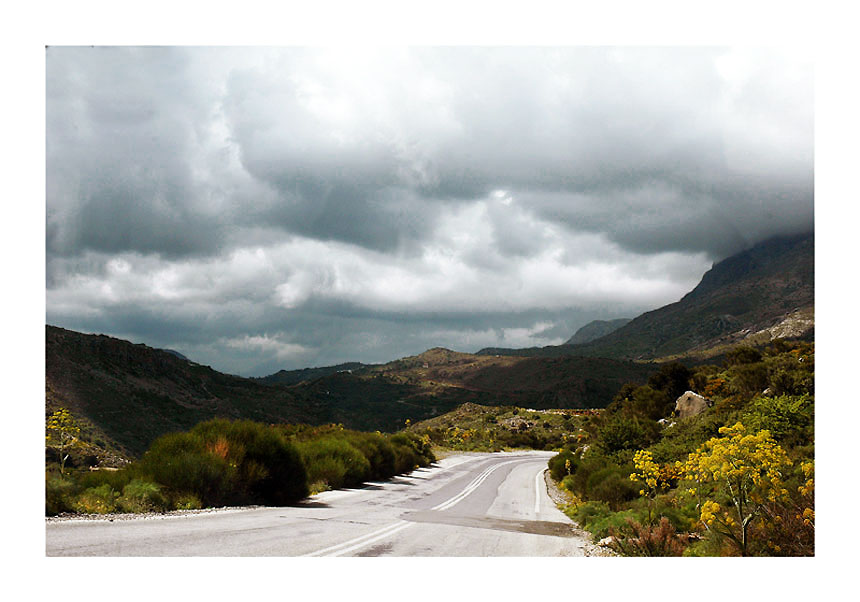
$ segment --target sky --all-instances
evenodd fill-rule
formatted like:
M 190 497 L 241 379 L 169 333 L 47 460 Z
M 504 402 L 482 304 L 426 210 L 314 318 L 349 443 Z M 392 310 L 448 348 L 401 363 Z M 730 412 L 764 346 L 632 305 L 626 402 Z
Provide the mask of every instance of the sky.
M 439 346 L 472 353 L 486 346 L 523 347 L 560 344 L 590 320 L 634 316 L 682 298 L 715 262 L 772 236 L 813 229 L 813 62 L 800 51 L 750 47 L 362 47 L 50 47 L 46 49 L 46 323 L 174 350 L 223 372 L 250 376 L 348 361 L 385 362 Z

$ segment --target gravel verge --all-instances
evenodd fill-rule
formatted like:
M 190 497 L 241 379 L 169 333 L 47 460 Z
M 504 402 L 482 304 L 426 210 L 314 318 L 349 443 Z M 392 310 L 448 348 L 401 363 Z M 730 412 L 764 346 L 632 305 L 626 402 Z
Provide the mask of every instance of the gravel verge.
M 240 507 L 227 507 L 181 510 L 175 510 L 163 512 L 137 513 L 80 514 L 63 513 L 56 516 L 45 517 L 46 523 L 74 521 L 108 521 L 106 522 L 133 520 L 148 520 L 204 514 L 236 512 L 246 510 L 260 508 L 265 506 L 242 506 Z
M 590 557 L 613 557 L 618 555 L 612 551 L 605 547 L 596 544 L 592 542 L 592 533 L 582 529 L 575 521 L 572 521 L 574 525 L 573 532 L 585 542 L 584 549 L 585 556 Z M 549 496 L 559 509 L 564 505 L 570 503 L 570 497 L 564 490 L 560 489 L 555 481 L 550 476 L 548 470 L 544 472 L 544 478 Z

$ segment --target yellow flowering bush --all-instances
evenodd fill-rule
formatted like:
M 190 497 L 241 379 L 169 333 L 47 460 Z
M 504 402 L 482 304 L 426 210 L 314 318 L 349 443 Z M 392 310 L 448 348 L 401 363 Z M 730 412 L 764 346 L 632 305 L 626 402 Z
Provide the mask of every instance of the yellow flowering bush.
M 77 422 L 69 411 L 64 408 L 60 408 L 48 417 L 46 423 L 46 444 L 57 449 L 60 460 L 61 475 L 64 471 L 65 463 L 69 456 L 66 452 L 74 445 L 78 442 L 77 438 L 80 432 L 80 428 Z
M 628 476 L 632 482 L 638 481 L 643 483 L 643 489 L 639 489 L 639 495 L 649 499 L 649 525 L 652 521 L 652 502 L 660 492 L 664 492 L 675 486 L 680 475 L 680 470 L 673 466 L 659 464 L 654 461 L 652 453 L 645 450 L 640 450 L 634 453 L 633 462 L 636 470 Z
M 802 511 L 796 518 L 803 521 L 804 525 L 814 528 L 815 515 L 814 508 L 814 461 L 809 461 L 801 464 L 801 469 L 805 479 L 804 483 L 798 487 L 798 491 L 801 495 L 805 506 Z
M 699 504 L 700 520 L 707 529 L 723 535 L 736 544 L 742 555 L 748 555 L 750 524 L 763 515 L 766 503 L 786 499 L 788 492 L 783 481 L 784 472 L 791 462 L 783 449 L 777 445 L 768 431 L 761 431 L 755 434 L 747 433 L 743 425 L 738 423 L 733 426 L 719 428 L 720 437 L 712 438 L 690 455 L 685 463 L 678 462 L 677 467 L 683 471 L 685 478 L 693 483 L 693 490 L 703 501 Z

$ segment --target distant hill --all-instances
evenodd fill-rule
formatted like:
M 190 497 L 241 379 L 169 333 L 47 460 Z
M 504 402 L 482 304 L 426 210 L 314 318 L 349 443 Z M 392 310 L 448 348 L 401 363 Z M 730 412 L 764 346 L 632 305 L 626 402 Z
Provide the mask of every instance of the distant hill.
M 170 352 L 102 335 L 90 335 L 46 325 L 46 410 L 50 412 L 61 406 L 90 421 L 117 447 L 132 456 L 140 454 L 159 434 L 186 429 L 211 417 L 247 418 L 269 423 L 295 421 L 319 423 L 329 420 L 327 407 L 310 403 L 284 388 L 273 388 L 249 379 L 223 374 L 212 369 L 180 358 Z
M 281 370 L 271 375 L 254 379 L 269 384 L 296 384 L 300 382 L 312 380 L 339 373 L 350 373 L 362 370 L 370 365 L 364 364 L 357 362 L 349 362 L 333 366 L 306 368 L 288 371 L 286 370 Z
M 606 406 L 624 382 L 644 382 L 654 366 L 608 359 L 567 357 L 555 359 L 475 356 L 439 348 L 381 365 L 349 364 L 305 371 L 298 382 L 284 383 L 282 372 L 259 380 L 228 375 L 181 358 L 169 352 L 103 335 L 90 335 L 46 325 L 46 413 L 64 406 L 89 424 L 88 430 L 106 451 L 117 451 L 128 458 L 139 456 L 160 434 L 187 429 L 201 421 L 216 417 L 252 419 L 263 423 L 340 423 L 349 428 L 393 432 L 403 427 L 406 419 L 417 421 L 444 413 L 466 402 L 487 405 L 518 405 L 535 408 L 589 408 Z M 292 371 L 285 380 L 295 381 L 303 371 Z
M 564 345 L 574 345 L 587 343 L 606 335 L 614 331 L 630 322 L 631 318 L 621 318 L 612 320 L 595 320 L 580 328 Z
M 482 355 L 507 355 L 549 357 L 572 355 L 642 360 L 713 354 L 725 346 L 743 342 L 760 344 L 777 337 L 809 337 L 814 330 L 814 235 L 773 238 L 715 264 L 703 277 L 699 285 L 677 302 L 643 314 L 613 332 L 584 344 L 522 349 L 488 348 L 477 352 Z

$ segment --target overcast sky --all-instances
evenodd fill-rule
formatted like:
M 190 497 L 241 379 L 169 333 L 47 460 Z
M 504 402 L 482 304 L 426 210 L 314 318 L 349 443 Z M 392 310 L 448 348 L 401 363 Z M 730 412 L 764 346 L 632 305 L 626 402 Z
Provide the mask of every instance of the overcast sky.
M 561 343 L 589 320 L 629 317 L 680 299 L 714 262 L 774 235 L 807 231 L 813 228 L 813 80 L 811 63 L 795 53 L 749 48 L 314 48 L 50 48 L 46 51 L 47 167 L 47 323 L 169 348 L 224 372 L 257 376 L 288 369 L 351 361 L 384 362 L 440 345 L 469 353 L 486 346 L 526 347 Z

